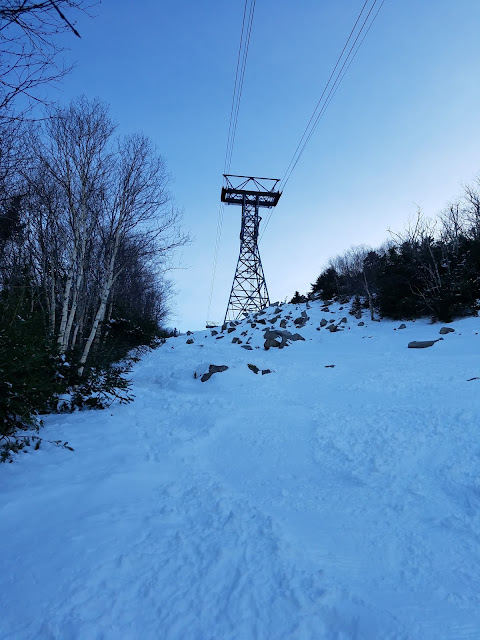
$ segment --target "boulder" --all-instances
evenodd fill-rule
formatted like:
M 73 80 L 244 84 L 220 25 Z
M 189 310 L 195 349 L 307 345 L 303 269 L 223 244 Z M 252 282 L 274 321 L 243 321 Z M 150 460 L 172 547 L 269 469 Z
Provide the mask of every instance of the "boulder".
M 203 374 L 201 378 L 201 382 L 205 382 L 209 380 L 212 375 L 216 373 L 226 371 L 229 367 L 225 365 L 209 365 L 209 370 L 207 373 Z
M 301 334 L 297 333 L 293 334 L 292 333 L 288 339 L 292 341 L 299 341 L 297 340 L 305 341 L 305 339 Z
M 294 320 L 294 324 L 295 324 L 297 328 L 301 328 L 306 325 L 307 319 L 304 317 L 299 317 Z
M 408 344 L 408 348 L 425 348 L 433 346 L 438 340 L 428 340 L 424 341 L 413 341 L 409 343 Z
M 226 331 L 227 327 L 227 323 L 224 323 L 222 326 L 221 330 L 222 332 Z
M 402 323 L 398 328 L 398 330 L 405 329 L 407 328 L 405 323 Z
M 253 348 L 249 345 L 242 345 L 241 349 L 242 348 L 248 350 L 253 350 Z
M 252 364 L 247 364 L 248 367 L 253 373 L 258 374 L 260 370 L 259 369 L 258 367 Z
M 239 343 L 241 343 L 240 339 L 238 337 L 234 337 L 232 340 L 232 344 Z
M 218 331 L 214 330 L 211 331 L 211 336 L 215 336 L 218 335 Z
M 326 319 L 325 318 L 321 318 L 323 319 L 320 322 L 320 327 L 325 327 L 328 323 Z
M 276 314 L 280 314 L 281 312 L 281 308 L 277 306 L 277 307 L 274 312 Z
M 354 319 L 360 320 L 362 318 L 362 314 L 361 312 L 357 312 L 354 317 L 356 318 Z
M 285 318 L 283 318 L 280 323 L 280 327 L 283 329 L 286 329 L 287 323 L 287 319 Z
M 260 319 L 259 321 L 258 319 L 258 324 L 266 325 L 266 320 L 264 319 Z
M 365 326 L 365 324 L 362 320 L 362 322 L 360 322 L 359 321 L 358 326 Z
M 190 340 L 189 338 L 186 342 L 186 344 L 193 344 L 194 342 L 194 340 L 190 338 Z
M 227 332 L 230 333 L 237 330 L 236 329 L 235 327 L 231 327 L 229 328 L 228 328 Z
M 347 317 L 343 317 L 340 321 L 340 323 L 344 323 L 344 324 L 348 322 Z
M 261 371 L 262 375 L 265 375 L 273 372 L 273 371 L 269 369 L 266 369 Z
M 326 328 L 331 332 L 337 332 L 339 330 L 338 328 L 335 324 L 331 324 Z
M 449 334 L 447 333 L 455 332 L 455 329 L 450 327 L 442 327 L 439 332 L 439 334 L 444 335 Z
M 287 342 L 282 340 L 278 340 L 279 336 L 272 336 L 265 339 L 264 346 L 265 350 L 267 350 L 273 347 L 283 348 L 287 343 Z
M 292 334 L 288 331 L 284 330 L 279 330 L 267 329 L 264 334 L 265 342 L 263 347 L 267 350 L 270 348 L 275 347 L 282 348 L 288 345 L 288 341 L 305 340 L 300 334 Z
M 191 331 L 187 331 L 186 334 L 187 335 L 189 336 L 192 335 L 193 332 Z

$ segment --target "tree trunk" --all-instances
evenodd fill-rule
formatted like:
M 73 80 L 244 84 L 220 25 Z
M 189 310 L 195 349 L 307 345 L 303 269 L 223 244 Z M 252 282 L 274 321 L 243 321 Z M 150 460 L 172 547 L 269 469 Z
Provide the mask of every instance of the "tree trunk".
M 364 283 L 369 303 L 369 308 L 372 322 L 373 321 L 375 320 L 374 315 L 374 304 L 373 297 L 371 293 L 370 289 L 366 275 L 364 270 L 363 274 L 364 278 Z
M 56 318 L 56 288 L 55 271 L 52 265 L 51 272 L 50 299 L 50 312 L 49 317 L 50 335 L 53 336 L 55 335 Z
M 63 293 L 63 297 L 60 326 L 57 341 L 60 349 L 60 353 L 65 353 L 66 349 L 66 345 L 65 338 L 69 307 L 70 298 L 73 280 L 74 278 L 74 267 L 76 260 L 76 247 L 73 252 L 71 262 L 68 273 L 67 279 Z
M 85 365 L 93 343 L 98 331 L 101 322 L 104 320 L 108 301 L 115 279 L 114 273 L 117 253 L 120 241 L 120 236 L 118 232 L 115 237 L 114 245 L 111 257 L 110 258 L 105 281 L 100 298 L 100 303 L 92 327 L 79 363 L 78 373 L 80 377 L 83 375 Z

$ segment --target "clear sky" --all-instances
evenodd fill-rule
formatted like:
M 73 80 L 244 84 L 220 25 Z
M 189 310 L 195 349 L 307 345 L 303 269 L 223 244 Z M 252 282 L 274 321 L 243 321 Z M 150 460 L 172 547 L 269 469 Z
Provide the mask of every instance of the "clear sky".
M 419 207 L 428 215 L 435 215 L 480 173 L 480 0 L 387 0 L 288 184 L 259 247 L 271 300 L 290 298 L 296 290 L 306 292 L 328 259 L 355 244 L 380 245 L 388 236 L 388 229 L 402 230 Z M 122 133 L 141 131 L 149 135 L 165 158 L 172 176 L 171 191 L 194 241 L 177 256 L 183 267 L 170 273 L 177 292 L 170 323 L 184 330 L 203 328 L 207 315 L 222 176 L 244 0 L 183 0 L 104 0 L 94 9 L 95 19 L 81 18 L 77 24 L 83 39 L 68 38 L 69 58 L 78 62 L 75 70 L 63 83 L 58 98 L 64 103 L 80 94 L 105 100 Z M 286 168 L 364 0 L 257 0 L 231 173 L 281 178 Z M 226 207 L 211 310 L 209 320 L 223 321 L 239 249 L 240 207 Z

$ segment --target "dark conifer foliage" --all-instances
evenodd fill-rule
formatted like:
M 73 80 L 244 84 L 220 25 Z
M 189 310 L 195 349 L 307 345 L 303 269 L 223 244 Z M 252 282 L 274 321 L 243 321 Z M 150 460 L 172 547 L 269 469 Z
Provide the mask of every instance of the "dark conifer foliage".
M 313 285 L 311 290 L 313 294 L 320 293 L 323 300 L 329 300 L 338 296 L 341 292 L 340 278 L 337 272 L 333 266 L 331 266 L 321 273 Z
M 295 293 L 291 300 L 290 301 L 291 304 L 297 304 L 305 302 L 307 300 L 306 296 L 301 295 L 298 291 L 295 291 Z

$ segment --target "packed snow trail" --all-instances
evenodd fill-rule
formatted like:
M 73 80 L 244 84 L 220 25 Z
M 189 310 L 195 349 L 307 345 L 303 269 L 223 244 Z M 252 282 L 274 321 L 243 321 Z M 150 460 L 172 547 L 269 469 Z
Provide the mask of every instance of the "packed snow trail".
M 319 302 L 309 307 L 284 305 L 214 336 L 208 330 L 172 339 L 139 362 L 134 373 L 135 402 L 104 411 L 48 416 L 42 437 L 70 441 L 74 453 L 49 446 L 18 456 L 14 464 L 0 466 L 0 639 L 5 640 L 335 640 L 472 640 L 480 638 L 480 380 L 470 380 L 480 375 L 480 318 L 469 318 L 451 324 L 456 329 L 428 349 L 407 349 L 409 340 L 437 339 L 440 326 L 418 321 L 399 331 L 399 323 L 358 321 L 336 305 L 323 312 Z M 278 328 L 280 320 L 304 338 L 282 349 L 263 350 L 265 327 Z M 229 366 L 202 383 L 210 364 Z M 338 332 L 319 326 L 322 318 L 335 321 Z M 308 318 L 300 329 L 292 322 L 303 311 Z M 259 367 L 257 375 L 247 365 Z

